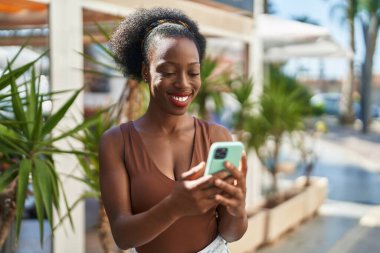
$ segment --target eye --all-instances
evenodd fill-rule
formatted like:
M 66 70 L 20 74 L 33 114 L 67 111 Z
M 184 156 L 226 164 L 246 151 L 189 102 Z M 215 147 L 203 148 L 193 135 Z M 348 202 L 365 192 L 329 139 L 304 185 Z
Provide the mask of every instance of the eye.
M 162 75 L 164 77 L 171 77 L 176 75 L 176 73 L 174 72 L 163 72 Z
M 188 74 L 192 77 L 196 77 L 200 75 L 200 73 L 196 72 L 192 72 Z

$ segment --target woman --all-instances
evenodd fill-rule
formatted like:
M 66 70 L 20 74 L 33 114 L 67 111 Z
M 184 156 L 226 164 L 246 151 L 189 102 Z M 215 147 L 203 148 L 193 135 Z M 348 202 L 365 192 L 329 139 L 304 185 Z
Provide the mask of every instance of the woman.
M 228 173 L 222 172 L 212 176 L 203 176 L 207 156 L 210 145 L 217 141 L 231 141 L 231 136 L 225 128 L 199 120 L 187 114 L 188 106 L 195 97 L 201 85 L 200 66 L 205 50 L 205 38 L 199 33 L 197 25 L 180 11 L 172 9 L 154 8 L 156 9 L 141 9 L 126 18 L 120 25 L 111 40 L 111 46 L 126 76 L 149 83 L 150 93 L 150 102 L 146 113 L 139 119 L 110 129 L 103 135 L 99 150 L 101 194 L 115 241 L 121 249 L 134 248 L 135 252 L 144 253 L 163 252 L 168 253 L 219 252 L 228 252 L 224 241 L 234 241 L 242 237 L 247 227 L 247 220 L 245 210 L 245 184 L 246 158 L 243 154 L 240 170 L 227 163 L 226 167 L 233 175 L 227 179 Z

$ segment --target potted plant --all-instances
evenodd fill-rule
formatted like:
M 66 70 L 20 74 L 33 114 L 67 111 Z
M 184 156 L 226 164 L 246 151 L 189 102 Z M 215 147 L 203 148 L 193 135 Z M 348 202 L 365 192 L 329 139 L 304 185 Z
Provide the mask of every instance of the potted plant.
M 290 135 L 296 131 L 303 129 L 303 117 L 310 110 L 309 105 L 310 94 L 294 79 L 284 74 L 278 66 L 271 66 L 269 78 L 264 88 L 264 92 L 259 101 L 259 113 L 252 116 L 247 119 L 245 125 L 245 129 L 251 134 L 247 144 L 254 148 L 260 160 L 271 176 L 271 184 L 268 193 L 266 206 L 268 209 L 267 214 L 266 241 L 272 241 L 285 231 L 299 222 L 303 219 L 303 214 L 297 212 L 303 210 L 302 205 L 305 200 L 304 195 L 292 193 L 292 195 L 279 191 L 277 177 L 280 165 L 280 149 L 285 137 Z M 289 201 L 284 202 L 287 198 Z M 296 197 L 290 198 L 292 196 Z
M 0 219 L 0 248 L 3 244 L 14 220 L 16 224 L 16 235 L 19 236 L 24 208 L 24 202 L 28 194 L 33 194 L 38 221 L 41 247 L 43 244 L 44 227 L 43 223 L 46 216 L 50 227 L 53 232 L 53 209 L 60 217 L 60 198 L 64 198 L 66 205 L 66 209 L 68 209 L 64 188 L 54 164 L 53 155 L 65 153 L 70 154 L 81 154 L 81 151 L 60 149 L 55 146 L 55 142 L 71 136 L 93 122 L 91 119 L 79 124 L 74 128 L 60 133 L 54 136 L 50 135 L 65 115 L 81 91 L 77 90 L 55 113 L 43 114 L 43 101 L 54 99 L 58 92 L 43 93 L 40 89 L 41 76 L 37 74 L 33 66 L 38 59 L 16 69 L 12 69 L 12 64 L 18 55 L 10 62 L 0 78 L 0 89 L 6 93 L 0 96 L 0 103 L 2 110 L 9 113 L 0 113 L 0 149 L 2 164 L 0 174 L 0 197 L 2 210 Z M 29 78 L 24 82 L 20 84 L 16 81 L 20 76 L 29 72 Z M 30 193 L 28 185 L 33 187 Z M 68 215 L 71 221 L 70 211 Z
M 251 99 L 251 94 L 253 90 L 253 82 L 251 78 L 242 77 L 238 77 L 231 80 L 228 84 L 230 91 L 230 93 L 233 97 L 236 102 L 238 102 L 240 108 L 233 114 L 232 121 L 232 125 L 233 131 L 236 136 L 238 140 L 246 144 L 248 140 L 249 136 L 247 136 L 246 125 L 247 119 L 251 118 L 253 112 L 254 104 Z
M 321 135 L 327 131 L 327 127 L 323 121 L 317 121 L 314 125 L 314 127 L 308 131 L 303 131 L 296 133 L 296 137 L 294 142 L 296 147 L 300 154 L 300 165 L 303 170 L 303 176 L 296 179 L 296 184 L 299 188 L 303 189 L 307 196 L 305 206 L 305 219 L 315 214 L 324 201 L 327 194 L 328 182 L 326 178 L 316 177 L 311 176 L 318 158 L 315 150 L 315 146 L 317 142 Z

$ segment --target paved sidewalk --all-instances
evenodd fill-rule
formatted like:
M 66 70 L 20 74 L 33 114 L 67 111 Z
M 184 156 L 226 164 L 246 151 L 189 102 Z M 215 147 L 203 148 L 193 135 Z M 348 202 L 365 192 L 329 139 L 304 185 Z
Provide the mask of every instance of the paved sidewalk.
M 339 251 L 342 247 L 339 245 L 345 245 L 346 241 L 344 238 L 352 231 L 357 229 L 360 218 L 370 211 L 371 206 L 334 201 L 329 200 L 321 207 L 319 216 L 318 216 L 303 224 L 294 231 L 284 235 L 280 240 L 275 243 L 257 251 L 257 253 L 338 253 L 346 253 L 346 251 Z M 358 251 L 354 253 L 366 253 L 377 252 L 379 251 Z M 373 239 L 376 241 L 379 239 L 375 238 Z M 338 251 L 330 251 L 333 249 Z
M 368 253 L 372 252 L 375 253 L 380 252 L 380 241 L 379 243 L 380 235 L 380 206 L 372 208 L 365 216 L 361 218 L 359 223 L 352 229 L 341 238 L 328 253 L 342 253 L 340 252 L 349 253 L 360 253 L 358 252 Z
M 374 122 L 370 133 L 365 135 L 353 127 L 342 127 L 332 120 L 328 121 L 329 131 L 322 139 L 318 141 L 317 150 L 319 158 L 313 174 L 317 176 L 323 176 L 329 178 L 329 188 L 328 199 L 320 210 L 320 215 L 301 225 L 294 231 L 284 235 L 278 242 L 256 251 L 260 253 L 380 253 L 380 122 Z M 302 174 L 302 171 L 298 171 L 291 177 L 296 177 Z

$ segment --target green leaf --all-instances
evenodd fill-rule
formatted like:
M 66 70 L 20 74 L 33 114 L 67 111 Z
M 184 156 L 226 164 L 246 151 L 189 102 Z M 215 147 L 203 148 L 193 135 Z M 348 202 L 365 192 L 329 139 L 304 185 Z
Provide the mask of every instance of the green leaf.
M 20 121 L 21 122 L 27 122 L 27 118 L 26 117 L 18 90 L 16 83 L 14 78 L 12 78 L 10 83 L 11 85 L 11 90 L 14 94 L 12 97 L 12 106 L 15 116 L 16 120 Z M 27 126 L 26 124 L 21 124 L 23 132 L 24 132 L 25 136 L 29 136 Z
M 59 181 L 57 173 L 54 169 L 54 165 L 51 161 L 47 161 L 47 163 L 50 168 L 49 172 L 52 179 L 53 201 L 53 203 L 58 213 L 58 216 L 60 216 L 60 209 L 59 196 L 60 198 L 58 182 Z
M 43 101 L 43 100 L 41 95 L 39 99 L 37 99 L 38 106 L 37 104 L 37 110 L 35 118 L 35 122 L 33 125 L 32 140 L 35 141 L 39 140 L 41 135 L 43 122 L 44 121 L 42 113 Z
M 107 41 L 111 40 L 111 38 L 110 33 L 105 30 L 104 27 L 103 27 L 98 23 L 97 22 L 95 23 L 98 29 L 98 31 L 100 31 L 102 35 L 106 38 Z
M 6 87 L 10 84 L 12 79 L 15 80 L 22 75 L 28 71 L 35 63 L 37 61 L 42 57 L 45 53 L 43 54 L 35 60 L 24 65 L 18 68 L 14 69 L 12 69 L 8 68 L 8 72 L 3 73 L 0 78 L 0 90 L 4 89 Z
M 40 239 L 40 243 L 42 247 L 43 245 L 44 229 L 44 225 L 43 225 L 45 216 L 44 218 L 45 211 L 44 206 L 42 192 L 41 194 L 40 182 L 38 179 L 38 175 L 36 175 L 36 170 L 34 169 L 33 168 L 32 173 L 33 181 L 32 179 L 33 187 L 33 195 L 34 195 L 36 211 L 39 224 Z
M 29 37 L 26 42 L 26 43 L 23 44 L 19 49 L 15 55 L 7 65 L 7 68 L 11 68 L 12 65 L 19 56 L 22 51 L 26 46 L 28 44 L 26 44 L 30 39 Z
M 16 166 L 12 166 L 0 174 L 0 192 L 2 192 L 9 184 L 14 181 L 17 175 L 17 171 Z
M 87 34 L 91 39 L 94 42 L 103 50 L 101 51 L 107 54 L 107 55 L 113 59 L 115 58 L 114 53 L 113 55 L 112 51 L 107 48 L 101 43 L 97 40 L 96 39 L 94 36 L 88 33 Z
M 37 102 L 38 97 L 36 97 L 36 82 L 35 84 L 36 79 L 34 65 L 31 70 L 31 79 L 29 83 L 25 85 L 26 87 L 27 94 L 26 98 L 27 102 L 27 111 L 26 115 L 25 115 L 28 122 L 27 126 L 28 128 L 28 133 L 32 133 L 33 132 L 33 128 L 36 118 L 35 118 L 37 111 Z
M 71 136 L 76 133 L 93 125 L 98 121 L 98 116 L 103 113 L 104 113 L 104 110 L 101 110 L 89 118 L 85 120 L 85 121 L 78 125 L 74 128 L 66 132 L 65 132 L 57 137 L 54 138 L 48 141 L 51 143 L 69 136 Z
M 50 226 L 53 227 L 53 213 L 52 209 L 53 203 L 53 190 L 52 181 L 54 180 L 51 176 L 50 171 L 49 173 L 50 168 L 49 167 L 45 161 L 39 159 L 35 159 L 34 161 L 35 165 L 35 169 L 34 167 L 35 173 L 33 179 L 34 180 L 38 180 L 39 185 L 44 206 Z
M 71 216 L 71 211 L 82 201 L 87 198 L 99 198 L 99 195 L 95 193 L 91 192 L 86 192 L 82 194 L 81 194 L 79 198 L 69 207 L 67 208 L 68 212 L 63 216 L 61 217 L 59 221 L 53 229 L 53 232 L 61 225 L 66 218 L 70 218 Z
M 58 176 L 58 185 L 59 183 L 61 190 L 62 188 L 62 193 L 65 205 L 67 212 L 67 214 L 66 214 L 69 219 L 70 223 L 71 226 L 74 231 L 75 231 L 74 223 L 71 215 L 71 209 L 68 203 L 68 201 L 66 195 L 64 191 L 64 187 L 62 182 L 60 178 Z M 55 229 L 54 227 L 53 231 Z
M 2 132 L 0 136 L 0 146 L 7 148 L 5 149 L 7 150 L 3 150 L 3 152 L 19 154 L 25 154 L 27 153 L 26 149 L 27 148 L 22 146 L 23 142 L 18 139 L 14 138 L 11 137 L 7 135 L 9 133 L 5 132 Z M 1 124 L 0 126 L 1 128 Z
M 73 96 L 70 97 L 66 102 L 57 112 L 47 119 L 47 120 L 42 130 L 42 136 L 44 136 L 52 131 L 56 126 L 62 119 L 73 103 L 82 90 L 81 88 L 80 90 L 76 91 Z
M 118 70 L 116 66 L 105 63 L 98 60 L 90 55 L 84 53 L 78 52 L 80 54 L 87 60 L 95 64 L 96 65 L 98 65 L 104 67 L 108 69 L 111 69 L 116 71 Z
M 99 76 L 103 77 L 114 78 L 124 78 L 120 73 L 119 75 L 115 74 L 105 73 L 104 71 L 100 71 L 92 69 L 79 69 L 81 70 L 85 73 L 86 73 Z
M 50 149 L 42 150 L 38 151 L 37 154 L 47 154 L 47 155 L 63 153 L 64 154 L 84 155 L 96 155 L 95 153 L 88 151 L 70 150 L 63 150 L 55 148 L 48 148 Z
M 16 235 L 17 239 L 19 238 L 21 223 L 22 216 L 24 209 L 24 205 L 27 192 L 27 189 L 29 181 L 29 175 L 31 171 L 32 165 L 32 161 L 28 159 L 24 159 L 20 162 L 20 166 L 18 176 L 18 181 L 16 197 Z

